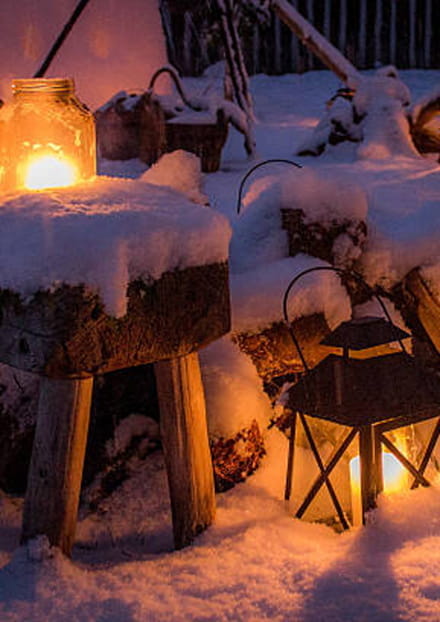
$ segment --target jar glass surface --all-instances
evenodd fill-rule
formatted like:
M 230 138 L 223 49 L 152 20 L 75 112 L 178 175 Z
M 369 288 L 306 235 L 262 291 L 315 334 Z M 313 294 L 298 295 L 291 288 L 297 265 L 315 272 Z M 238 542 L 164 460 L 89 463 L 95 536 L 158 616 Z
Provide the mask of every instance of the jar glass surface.
M 92 178 L 96 172 L 96 145 L 94 119 L 92 114 L 75 96 L 73 80 L 64 78 L 52 79 L 17 79 L 12 82 L 13 99 L 5 116 L 3 142 L 6 151 L 5 182 L 6 189 L 11 190 L 24 188 L 33 190 L 71 185 Z

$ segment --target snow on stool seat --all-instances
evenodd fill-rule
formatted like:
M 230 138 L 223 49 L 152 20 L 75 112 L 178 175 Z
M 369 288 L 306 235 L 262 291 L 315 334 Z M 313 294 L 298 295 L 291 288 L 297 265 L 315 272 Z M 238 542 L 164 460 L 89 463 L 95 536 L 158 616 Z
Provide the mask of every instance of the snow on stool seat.
M 156 368 L 163 441 L 169 478 L 176 548 L 188 544 L 194 536 L 211 522 L 214 514 L 213 480 L 202 471 L 211 468 L 197 350 L 229 331 L 229 292 L 227 259 L 230 229 L 224 218 L 209 207 L 195 204 L 178 191 L 140 181 L 102 178 L 74 187 L 35 193 L 5 195 L 0 207 L 0 361 L 42 375 L 36 432 L 24 509 L 23 541 L 42 533 L 69 555 L 73 543 L 94 374 L 160 361 Z M 177 479 L 188 478 L 189 485 L 183 490 Z

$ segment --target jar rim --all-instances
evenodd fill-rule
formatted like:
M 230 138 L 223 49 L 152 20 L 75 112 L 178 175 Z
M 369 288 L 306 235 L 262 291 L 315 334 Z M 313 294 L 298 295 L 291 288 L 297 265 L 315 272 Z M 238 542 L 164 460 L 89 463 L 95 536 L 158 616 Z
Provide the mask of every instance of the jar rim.
M 74 82 L 73 78 L 16 78 L 18 79 L 13 79 L 11 84 L 13 93 L 43 93 L 74 92 Z

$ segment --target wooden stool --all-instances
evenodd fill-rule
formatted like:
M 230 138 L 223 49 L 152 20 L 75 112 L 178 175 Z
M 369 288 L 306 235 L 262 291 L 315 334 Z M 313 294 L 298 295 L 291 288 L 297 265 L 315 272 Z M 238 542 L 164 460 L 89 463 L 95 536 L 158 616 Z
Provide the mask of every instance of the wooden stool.
M 154 362 L 161 415 L 161 428 L 171 501 L 175 547 L 180 548 L 190 543 L 196 535 L 212 522 L 215 512 L 215 500 L 212 467 L 207 431 L 204 398 L 197 353 L 198 349 L 228 332 L 230 323 L 228 269 L 224 262 L 165 273 L 160 279 L 149 283 L 139 280 L 129 284 L 127 314 L 119 319 L 108 316 L 98 295 L 81 286 L 61 286 L 53 291 L 39 292 L 28 302 L 22 302 L 17 294 L 7 290 L 1 291 L 0 361 L 23 370 L 42 375 L 35 435 L 24 508 L 22 542 L 44 533 L 52 544 L 69 556 L 74 541 L 94 375 Z

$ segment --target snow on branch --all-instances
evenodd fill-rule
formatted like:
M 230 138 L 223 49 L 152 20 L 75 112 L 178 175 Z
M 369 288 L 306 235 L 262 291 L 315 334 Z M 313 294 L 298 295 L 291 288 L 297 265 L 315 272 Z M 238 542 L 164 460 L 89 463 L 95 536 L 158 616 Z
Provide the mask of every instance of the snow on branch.
M 345 83 L 351 88 L 355 88 L 360 80 L 360 76 L 357 70 L 343 55 L 340 51 L 336 48 L 322 35 L 286 0 L 272 0 L 271 7 L 277 15 L 298 37 L 305 46 L 314 54 Z

